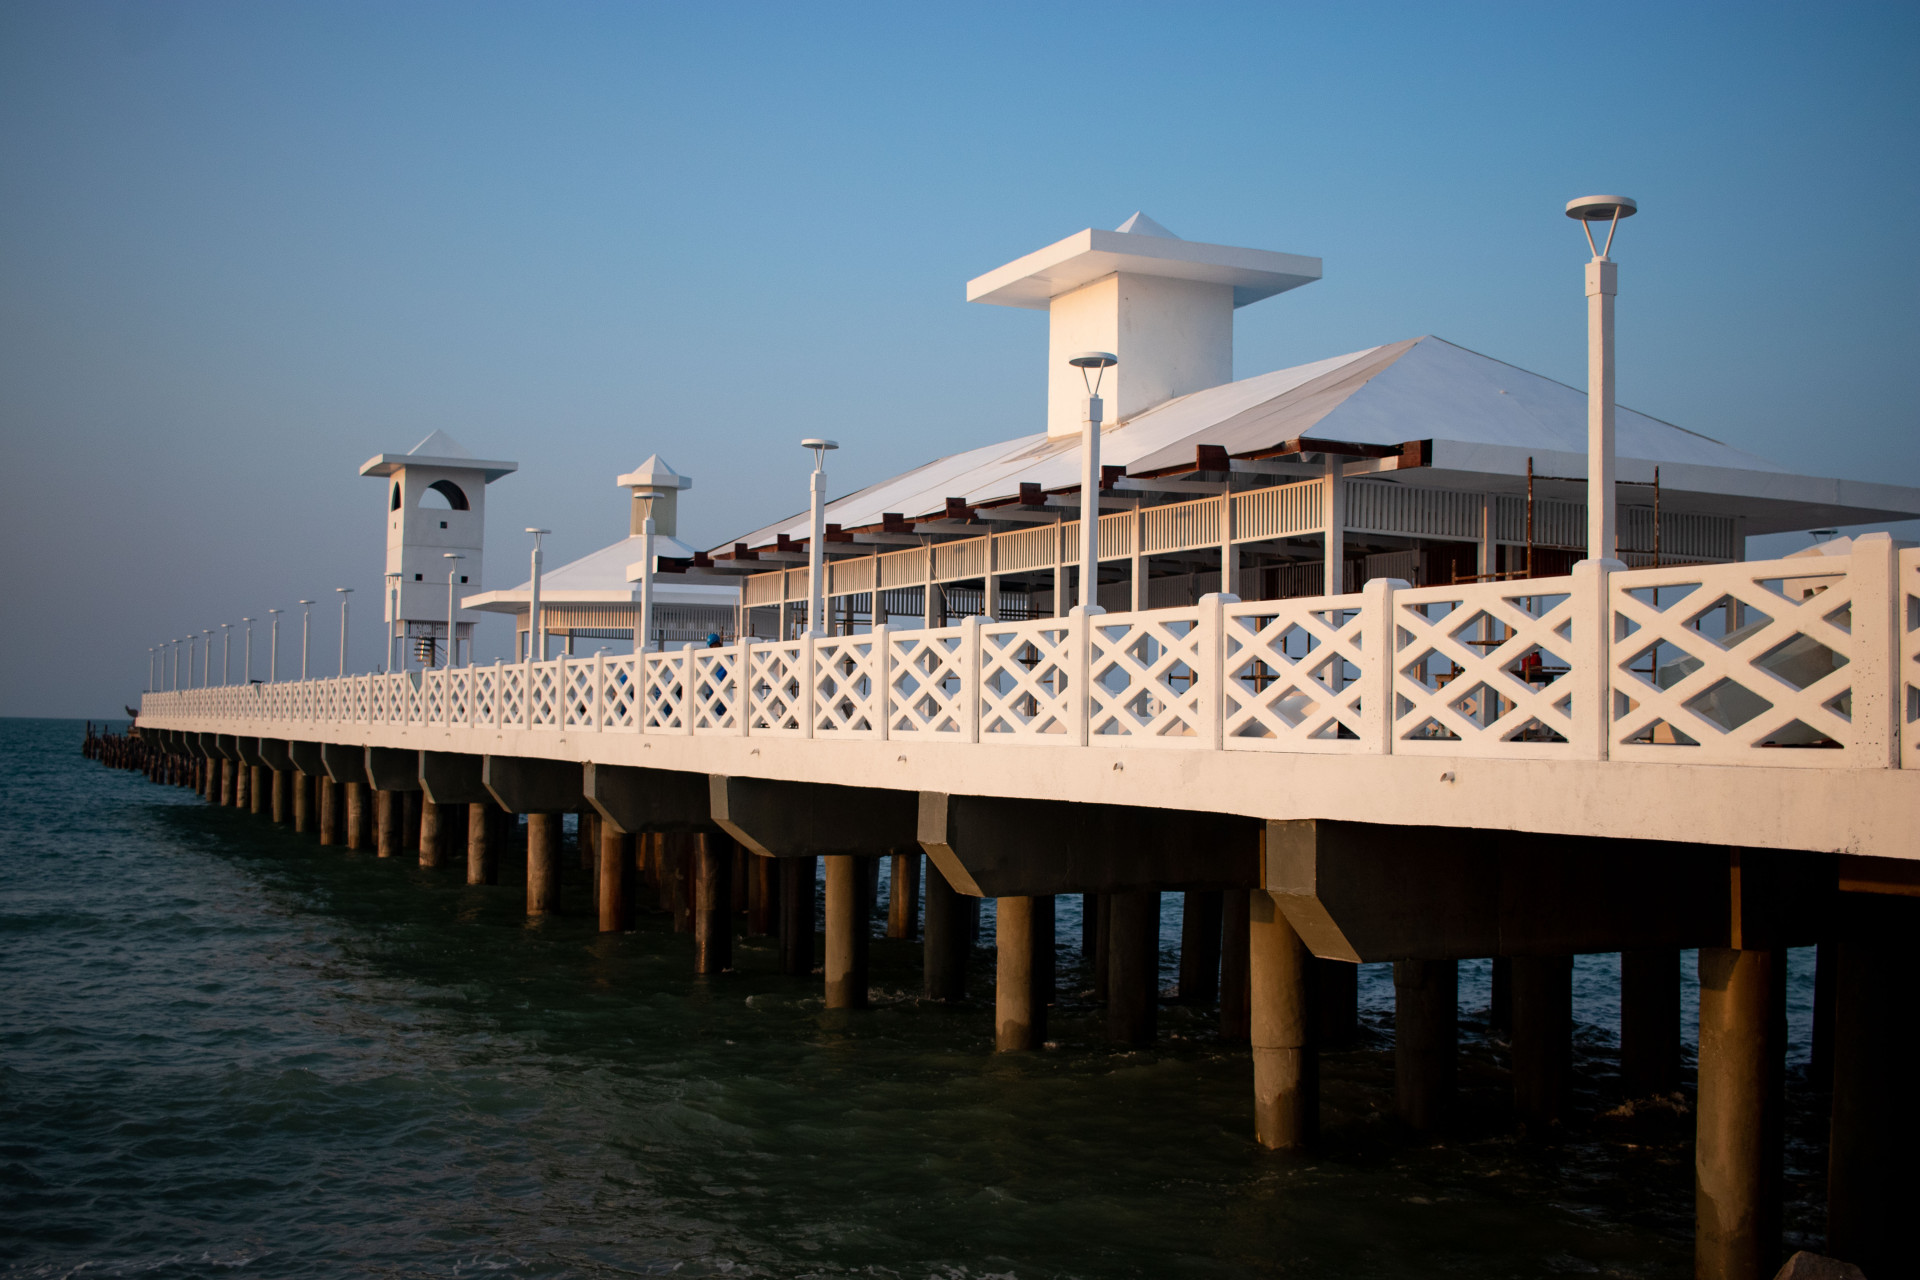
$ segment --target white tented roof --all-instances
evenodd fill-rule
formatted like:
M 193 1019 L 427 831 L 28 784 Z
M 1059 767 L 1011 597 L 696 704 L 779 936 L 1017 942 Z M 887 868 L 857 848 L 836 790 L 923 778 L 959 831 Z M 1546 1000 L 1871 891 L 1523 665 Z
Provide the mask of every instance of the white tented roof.
M 358 473 L 362 475 L 387 476 L 406 466 L 477 470 L 483 472 L 483 482 L 488 484 L 517 470 L 517 463 L 508 461 L 475 459 L 463 445 L 442 430 L 436 429 L 405 454 L 380 453 L 364 463 Z
M 1236 457 L 1255 454 L 1296 438 L 1383 445 L 1430 439 L 1431 467 L 1394 473 L 1399 483 L 1498 492 L 1523 490 L 1529 457 L 1540 476 L 1582 479 L 1586 473 L 1586 393 L 1428 335 L 1241 380 L 1170 400 L 1102 431 L 1102 462 L 1137 475 L 1193 465 L 1197 445 L 1220 446 Z M 1619 479 L 1646 483 L 1659 465 L 1663 489 L 1692 511 L 1742 516 L 1750 534 L 1920 517 L 1920 488 L 1812 477 L 1680 427 L 1620 406 L 1615 424 Z M 1013 499 L 1024 481 L 1054 492 L 1078 488 L 1079 440 L 1036 433 L 946 457 L 830 502 L 825 519 L 850 529 L 878 524 L 888 511 L 912 518 L 936 516 L 950 496 L 974 505 Z M 762 547 L 783 533 L 800 541 L 808 535 L 808 516 L 803 512 L 725 542 Z
M 627 579 L 628 566 L 642 559 L 643 536 L 634 535 L 543 573 L 541 591 L 543 604 L 629 604 L 638 602 L 638 585 Z M 656 576 L 655 601 L 661 604 L 733 605 L 738 601 L 738 588 L 724 584 L 676 582 L 673 574 Z M 487 592 L 463 598 L 461 607 L 482 611 L 513 613 L 523 612 L 530 607 L 531 578 L 510 589 Z M 691 559 L 695 550 L 673 538 L 656 534 L 654 541 L 656 556 L 674 559 Z

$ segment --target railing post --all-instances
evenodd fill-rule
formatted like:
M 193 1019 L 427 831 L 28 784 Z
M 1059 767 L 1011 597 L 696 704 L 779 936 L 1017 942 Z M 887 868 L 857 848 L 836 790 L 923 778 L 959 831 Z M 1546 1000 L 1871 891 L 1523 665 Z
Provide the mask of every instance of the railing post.
M 1900 648 L 1901 613 L 1897 577 L 1899 557 L 1888 532 L 1874 532 L 1853 538 L 1849 569 L 1852 651 L 1847 655 L 1852 673 L 1851 719 L 1857 737 L 1842 758 L 1860 768 L 1899 768 L 1901 753 L 1899 736 L 1901 715 Z
M 698 675 L 697 650 L 694 642 L 688 642 L 684 652 L 682 715 L 683 724 L 682 732 L 687 735 L 694 735 L 698 709 Z
M 1364 663 L 1361 670 L 1361 735 L 1371 754 L 1392 754 L 1394 738 L 1394 682 L 1397 665 L 1397 623 L 1394 599 L 1395 592 L 1410 585 L 1404 579 L 1378 578 L 1363 584 L 1362 627 Z
M 522 720 L 521 727 L 530 730 L 533 724 L 533 689 L 535 668 L 530 644 L 525 663 L 522 695 Z
M 504 669 L 503 660 L 497 657 L 494 666 L 492 689 L 492 724 L 496 730 L 504 726 L 504 688 L 503 679 Z
M 980 683 L 982 645 L 981 634 L 982 618 L 976 615 L 963 619 L 959 663 L 960 687 L 958 695 L 964 702 L 963 725 L 967 743 L 979 743 L 980 737 L 982 696 Z
M 592 702 L 593 728 L 596 733 L 604 730 L 605 712 L 605 697 L 606 679 L 604 650 L 598 650 L 594 657 L 594 674 L 592 690 Z
M 566 732 L 568 715 L 572 698 L 570 680 L 567 670 L 567 655 L 564 650 L 556 657 L 555 680 L 556 700 L 557 704 L 555 729 Z
M 749 736 L 751 719 L 751 664 L 752 638 L 743 631 L 738 641 L 739 654 L 735 669 L 736 691 L 733 708 L 736 723 L 735 728 L 740 736 Z
M 1241 602 L 1237 594 L 1224 591 L 1205 595 L 1200 601 L 1195 650 L 1202 669 L 1195 672 L 1201 686 L 1200 709 L 1202 724 L 1195 727 L 1209 748 L 1216 751 L 1223 749 L 1226 712 L 1226 629 L 1224 623 L 1224 606 Z
M 874 708 L 877 719 L 877 735 L 883 741 L 890 739 L 892 685 L 891 628 L 883 623 L 871 629 L 871 636 L 874 647 L 873 669 L 874 675 Z
M 1069 612 L 1069 639 L 1073 675 L 1071 688 L 1075 742 L 1081 746 L 1089 745 L 1092 708 L 1091 677 L 1095 619 L 1105 612 L 1099 605 L 1079 604 Z
M 810 618 L 808 631 L 801 641 L 800 663 L 803 680 L 801 707 L 803 714 L 804 736 L 811 739 L 814 735 L 818 676 L 816 668 L 816 634 L 813 629 L 816 620 Z
M 1573 688 L 1571 711 L 1574 755 L 1582 759 L 1605 761 L 1609 756 L 1612 687 L 1610 657 L 1612 624 L 1610 575 L 1628 567 L 1618 559 L 1600 558 L 1578 561 L 1572 568 L 1574 600 L 1574 637 L 1571 680 Z

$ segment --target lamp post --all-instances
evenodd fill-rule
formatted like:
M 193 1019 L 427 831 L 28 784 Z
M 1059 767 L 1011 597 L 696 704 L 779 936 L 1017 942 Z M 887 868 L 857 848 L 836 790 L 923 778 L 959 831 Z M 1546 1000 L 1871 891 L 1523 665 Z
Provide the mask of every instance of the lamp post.
M 1619 221 L 1638 212 L 1634 199 L 1618 195 L 1596 195 L 1569 201 L 1565 215 L 1581 222 L 1593 257 L 1585 267 L 1585 290 L 1588 301 L 1588 518 L 1587 557 L 1594 560 L 1618 558 L 1615 489 L 1615 406 L 1614 301 L 1617 291 L 1617 266 L 1608 256 Z M 1597 221 L 1608 224 L 1605 244 L 1595 245 L 1592 227 Z
M 308 668 L 310 629 L 310 610 L 315 601 L 303 599 L 298 602 L 303 608 L 302 646 L 301 653 L 301 678 L 304 682 L 308 677 Z
M 252 629 L 253 617 L 243 617 L 242 621 L 245 626 L 245 635 L 243 651 L 243 684 L 251 685 L 251 663 Z
M 1087 392 L 1081 436 L 1082 460 L 1079 605 L 1097 608 L 1099 495 L 1102 475 L 1100 453 L 1103 402 L 1098 392 L 1104 370 L 1117 364 L 1117 356 L 1104 352 L 1084 352 L 1069 358 L 1068 364 L 1081 370 Z
M 180 687 L 180 640 L 178 638 L 168 643 L 172 651 L 171 655 L 172 669 L 172 680 L 171 687 L 173 691 L 178 691 Z
M 206 688 L 210 686 L 210 664 L 212 629 L 203 629 L 202 634 L 205 638 L 202 647 L 202 672 L 201 687 Z
M 527 645 L 527 657 L 531 660 L 544 661 L 546 656 L 544 626 L 541 614 L 541 594 L 542 560 L 541 538 L 552 530 L 541 528 L 529 527 L 524 531 L 534 536 L 534 543 L 531 555 L 531 589 L 529 623 Z
M 402 574 L 395 572 L 386 575 L 386 623 L 388 630 L 386 645 L 386 660 L 389 671 L 400 671 L 405 669 L 405 627 L 400 618 L 400 597 Z
M 340 587 L 335 590 L 340 596 L 341 609 L 339 647 L 339 666 L 338 675 L 344 677 L 347 660 L 348 622 L 349 612 L 348 613 L 349 597 L 353 588 Z
M 824 635 L 826 581 L 824 551 L 825 531 L 824 517 L 826 482 L 824 467 L 824 453 L 838 448 L 837 442 L 821 438 L 808 438 L 801 442 L 802 447 L 813 452 L 815 460 L 810 482 L 809 585 L 807 626 L 810 634 Z
M 220 624 L 223 643 L 223 686 L 230 685 L 231 624 Z
M 279 615 L 284 611 L 280 609 L 270 609 L 270 636 L 269 659 L 269 683 L 277 683 L 277 660 Z
M 449 670 L 457 665 L 458 650 L 456 624 L 455 584 L 458 562 L 466 557 L 457 553 L 443 553 L 443 558 L 448 561 L 448 629 L 447 666 Z
M 655 574 L 655 550 L 656 526 L 649 502 L 649 513 L 642 523 L 642 533 L 640 593 L 639 607 L 634 636 L 634 652 L 638 654 L 646 652 L 651 632 L 653 613 L 653 593 Z
M 153 691 L 155 680 L 155 649 L 150 646 L 148 650 L 149 656 L 149 676 L 147 688 L 149 692 Z

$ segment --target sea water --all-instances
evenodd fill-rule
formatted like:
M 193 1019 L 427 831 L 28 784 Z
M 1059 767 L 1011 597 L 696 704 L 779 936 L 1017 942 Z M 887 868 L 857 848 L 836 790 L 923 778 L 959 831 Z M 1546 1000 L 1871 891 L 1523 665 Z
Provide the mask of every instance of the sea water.
M 1463 963 L 1460 1122 L 1443 1141 L 1418 1140 L 1391 1121 L 1391 966 L 1362 966 L 1360 1043 L 1323 1057 L 1323 1141 L 1310 1153 L 1267 1153 L 1252 1143 L 1247 1051 L 1219 1045 L 1212 1013 L 1164 1003 L 1157 1046 L 1140 1052 L 1108 1048 L 1078 954 L 1079 899 L 1059 899 L 1060 999 L 1043 1053 L 992 1053 L 992 904 L 970 974 L 971 1000 L 953 1008 L 920 1001 L 917 945 L 875 938 L 871 1011 L 824 1010 L 818 978 L 783 977 L 769 939 L 735 939 L 735 973 L 695 977 L 689 939 L 656 914 L 622 937 L 596 933 L 584 874 L 570 865 L 561 917 L 527 920 L 520 859 L 503 858 L 500 887 L 466 887 L 461 872 L 339 849 L 80 757 L 81 722 L 0 719 L 0 1276 L 375 1276 L 1374 1277 L 1586 1275 L 1680 1278 L 1691 1274 L 1691 1096 L 1627 1105 L 1614 1089 L 1617 965 L 1605 955 L 1576 963 L 1576 1113 L 1564 1132 L 1540 1141 L 1517 1137 L 1506 1111 L 1505 1045 L 1487 1034 L 1488 965 Z M 1818 1244 L 1824 1098 L 1805 1088 L 1812 953 L 1794 952 L 1790 967 L 1789 1240 Z M 1177 966 L 1180 895 L 1164 895 L 1162 980 L 1170 995 Z M 1685 955 L 1687 1042 L 1698 998 Z

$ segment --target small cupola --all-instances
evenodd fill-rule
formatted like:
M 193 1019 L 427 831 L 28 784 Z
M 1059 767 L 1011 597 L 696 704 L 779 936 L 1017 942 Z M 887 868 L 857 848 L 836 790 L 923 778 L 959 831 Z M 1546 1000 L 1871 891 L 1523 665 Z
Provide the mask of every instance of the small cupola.
M 676 510 L 678 492 L 691 488 L 693 480 L 676 472 L 656 454 L 650 456 L 633 471 L 617 478 L 616 484 L 632 492 L 631 535 L 638 536 L 644 532 L 645 521 L 650 517 L 655 521 L 655 533 L 668 537 L 677 537 Z

